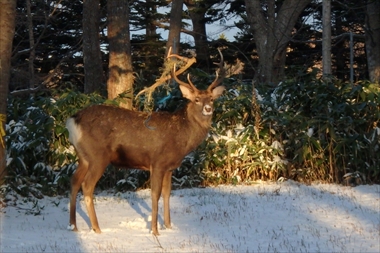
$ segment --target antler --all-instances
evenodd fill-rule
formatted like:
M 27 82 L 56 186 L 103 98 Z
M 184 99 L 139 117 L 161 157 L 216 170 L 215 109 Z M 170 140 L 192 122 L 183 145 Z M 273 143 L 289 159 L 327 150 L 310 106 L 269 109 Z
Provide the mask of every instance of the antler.
M 212 83 L 208 88 L 208 90 L 212 90 L 213 89 L 221 83 L 226 76 L 226 72 L 224 66 L 224 59 L 222 54 L 219 48 L 218 47 L 218 51 L 221 57 L 221 61 L 218 63 L 213 63 L 219 67 L 220 68 L 216 71 L 216 77 L 214 81 Z M 218 70 L 219 70 L 220 74 L 218 74 Z
M 178 78 L 177 76 L 181 74 L 187 69 L 194 63 L 196 62 L 196 61 L 195 57 L 188 59 L 190 58 L 183 57 L 176 54 L 171 54 L 171 49 L 170 47 L 167 58 L 171 57 L 175 57 L 187 63 L 181 68 L 177 71 L 176 70 L 176 65 L 175 63 L 171 71 L 171 75 L 178 84 L 186 86 L 194 90 L 194 91 L 197 90 L 197 89 L 190 79 L 190 75 L 188 73 L 187 78 L 189 82 L 189 83 L 184 82 L 179 79 Z M 191 60 L 193 60 L 194 58 L 194 62 L 192 62 Z M 190 65 L 189 63 L 191 61 L 191 63 Z
M 186 63 L 186 64 L 176 71 L 176 67 L 175 63 L 173 67 L 170 72 L 172 74 L 168 76 L 167 71 L 164 71 L 159 79 L 157 79 L 155 83 L 149 87 L 145 88 L 138 93 L 135 98 L 136 99 L 142 94 L 148 91 L 153 92 L 155 88 L 156 88 L 171 78 L 174 78 L 176 82 L 180 84 L 180 85 L 184 85 L 194 90 L 197 89 L 190 79 L 190 75 L 187 76 L 188 83 L 179 80 L 177 76 L 181 74 L 187 70 L 190 66 L 196 62 L 195 57 L 191 58 L 184 57 L 177 54 L 172 54 L 171 52 L 172 48 L 170 47 L 168 51 L 167 59 L 174 57 Z M 226 76 L 226 72 L 224 66 L 224 58 L 219 48 L 218 51 L 221 57 L 221 61 L 218 63 L 213 63 L 219 67 L 216 73 L 216 77 L 215 79 L 208 88 L 208 90 L 212 90 L 221 83 Z
M 178 80 L 177 74 L 181 69 L 179 71 L 175 72 L 176 68 L 176 64 L 174 64 L 174 66 L 171 72 L 171 74 L 174 79 L 178 84 L 186 86 L 190 88 L 194 91 L 197 90 L 197 89 L 193 83 L 192 83 L 190 79 L 190 75 L 188 73 L 187 78 L 187 79 L 189 83 L 184 82 L 179 79 Z
M 148 91 L 152 91 L 159 86 L 169 80 L 173 77 L 175 77 L 181 74 L 187 70 L 190 66 L 196 62 L 196 61 L 195 57 L 191 58 L 183 57 L 176 54 L 171 54 L 171 52 L 172 48 L 170 47 L 168 51 L 168 54 L 166 58 L 167 59 L 174 57 L 186 63 L 185 65 L 181 67 L 178 71 L 174 71 L 175 73 L 173 74 L 173 70 L 171 70 L 171 75 L 168 75 L 167 71 L 164 71 L 159 79 L 157 79 L 155 83 L 149 87 L 145 88 L 138 93 L 135 98 L 136 99 L 142 94 Z M 184 85 L 190 85 L 188 84 L 184 83 L 186 84 Z M 175 69 L 175 64 L 174 67 Z
M 187 70 L 190 66 L 196 62 L 196 58 L 195 57 L 191 58 L 184 57 L 177 54 L 171 54 L 171 52 L 172 48 L 170 47 L 168 52 L 167 59 L 174 57 L 184 62 L 186 62 L 187 63 L 183 66 L 177 71 L 175 71 L 175 68 L 176 64 L 174 64 L 174 69 L 175 75 L 173 76 L 173 68 L 171 71 L 172 77 L 180 75 L 181 74 Z

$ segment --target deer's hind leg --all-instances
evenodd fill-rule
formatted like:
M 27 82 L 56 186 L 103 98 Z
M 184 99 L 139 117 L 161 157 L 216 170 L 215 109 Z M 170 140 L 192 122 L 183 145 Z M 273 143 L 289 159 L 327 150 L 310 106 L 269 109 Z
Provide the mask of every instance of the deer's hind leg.
M 99 163 L 95 164 L 90 164 L 88 173 L 86 175 L 83 182 L 82 183 L 82 189 L 86 206 L 87 212 L 89 216 L 92 228 L 96 233 L 101 233 L 98 222 L 94 206 L 93 197 L 94 190 L 96 185 L 98 181 L 101 177 L 104 172 L 107 165 L 108 164 L 102 163 Z
M 88 165 L 89 165 L 87 161 L 82 159 L 79 159 L 79 163 L 77 168 L 73 175 L 72 174 L 71 183 L 70 204 L 70 218 L 68 230 L 69 229 L 73 231 L 78 231 L 76 221 L 76 202 L 77 194 L 86 175 L 88 171 Z

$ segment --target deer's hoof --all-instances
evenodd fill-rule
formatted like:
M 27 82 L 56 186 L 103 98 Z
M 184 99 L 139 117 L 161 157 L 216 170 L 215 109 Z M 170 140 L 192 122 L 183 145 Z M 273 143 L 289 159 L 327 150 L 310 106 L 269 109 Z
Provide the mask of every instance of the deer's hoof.
M 100 234 L 101 232 L 100 228 L 92 228 L 92 229 L 95 233 Z
M 67 230 L 72 231 L 78 231 L 77 227 L 75 227 L 77 226 L 73 224 L 69 224 L 67 227 Z
M 152 230 L 151 233 L 152 234 L 156 236 L 159 236 L 160 235 L 158 231 L 156 230 Z

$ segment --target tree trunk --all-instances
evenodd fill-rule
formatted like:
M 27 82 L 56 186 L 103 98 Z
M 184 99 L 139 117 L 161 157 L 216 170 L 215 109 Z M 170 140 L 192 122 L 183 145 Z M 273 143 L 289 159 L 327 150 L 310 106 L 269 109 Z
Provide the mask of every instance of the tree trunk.
M 154 0 L 146 0 L 146 36 L 148 40 L 151 40 L 152 38 L 156 39 L 157 32 L 156 30 L 157 28 L 155 22 L 156 22 L 155 17 L 154 17 L 157 12 L 157 6 Z
M 16 4 L 17 0 L 0 0 L 0 29 L 1 33 L 0 40 L 0 185 L 4 184 L 4 180 L 6 173 L 6 157 L 5 134 L 6 113 L 7 107 L 7 98 L 9 85 L 11 65 L 12 44 L 15 30 Z
M 35 49 L 34 35 L 33 28 L 33 18 L 31 12 L 31 0 L 26 0 L 27 12 L 27 24 L 29 32 L 29 42 L 30 50 L 28 62 L 29 66 L 29 88 L 34 88 L 35 77 L 34 72 Z
M 145 44 L 142 49 L 144 52 L 144 64 L 148 70 L 150 68 L 155 68 L 157 65 L 157 58 L 151 56 L 156 55 L 157 55 L 157 50 L 156 43 L 158 40 L 156 23 L 157 23 L 156 17 L 157 11 L 157 4 L 155 0 L 146 0 L 145 7 L 145 23 L 146 21 L 145 30 Z
M 249 23 L 256 45 L 257 53 L 259 57 L 259 62 L 255 78 L 260 83 L 264 83 L 273 85 L 277 85 L 278 82 L 283 79 L 284 75 L 286 55 L 286 51 L 288 44 L 292 37 L 293 30 L 299 16 L 307 5 L 312 1 L 310 0 L 285 0 L 282 4 L 280 8 L 276 7 L 276 0 L 270 0 L 263 1 L 259 0 L 245 0 L 248 23 Z M 265 12 L 262 3 L 267 7 Z
M 322 36 L 322 59 L 323 77 L 326 78 L 330 78 L 332 74 L 331 50 L 331 0 L 323 0 L 322 7 L 322 23 L 323 27 Z
M 100 89 L 101 86 L 104 81 L 104 77 L 102 63 L 101 53 L 100 48 L 99 31 L 100 13 L 99 4 L 99 0 L 83 0 L 83 49 L 84 71 L 85 76 L 84 81 L 84 92 L 88 94 Z
M 197 61 L 197 65 L 200 66 L 208 71 L 210 70 L 209 58 L 209 54 L 206 30 L 206 25 L 204 21 L 205 14 L 207 10 L 207 7 L 203 7 L 198 5 L 197 1 L 191 0 L 184 0 L 185 3 L 188 9 L 190 17 L 192 21 L 193 27 L 193 35 L 195 46 L 197 56 L 196 57 Z
M 124 0 L 108 0 L 108 27 L 109 53 L 109 75 L 107 83 L 108 97 L 110 99 L 114 99 L 124 92 L 126 96 L 123 103 L 121 103 L 121 107 L 132 109 L 133 95 L 133 85 L 134 79 L 131 55 L 130 33 L 129 26 L 129 2 Z
M 366 47 L 367 61 L 369 76 L 370 81 L 374 83 L 380 83 L 380 0 L 375 0 L 371 1 L 368 1 L 366 11 Z
M 183 0 L 174 0 L 176 1 L 172 1 L 172 6 L 170 14 L 170 28 L 168 38 L 166 45 L 166 55 L 167 53 L 169 48 L 171 47 L 172 49 L 172 53 L 177 54 L 179 53 L 180 39 L 180 35 L 182 27 L 182 16 L 183 4 Z
M 334 64 L 335 68 L 333 71 L 334 75 L 340 80 L 347 80 L 349 77 L 346 72 L 347 70 L 347 55 L 346 57 L 345 52 L 347 49 L 347 43 L 345 39 L 336 42 L 334 48 L 335 46 L 335 56 L 333 52 L 331 54 L 334 60 Z M 342 24 L 342 17 L 339 17 L 335 16 L 335 23 L 334 27 L 335 33 L 339 35 L 344 33 L 346 32 L 342 29 L 345 28 Z

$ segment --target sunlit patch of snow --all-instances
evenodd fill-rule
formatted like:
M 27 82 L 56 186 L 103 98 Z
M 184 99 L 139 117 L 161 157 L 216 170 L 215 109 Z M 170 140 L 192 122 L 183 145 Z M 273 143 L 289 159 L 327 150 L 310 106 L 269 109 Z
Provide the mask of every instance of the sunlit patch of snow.
M 174 229 L 165 229 L 163 225 L 163 204 L 161 199 L 159 205 L 159 231 L 161 235 L 157 237 L 150 234 L 151 203 L 149 190 L 121 193 L 100 192 L 95 195 L 95 207 L 102 233 L 97 234 L 91 230 L 83 198 L 79 195 L 77 206 L 77 225 L 79 232 L 67 231 L 69 198 L 65 197 L 46 197 L 36 202 L 31 202 L 19 197 L 13 199 L 12 204 L 1 209 L 1 252 L 224 252 L 380 252 L 380 244 L 379 240 L 380 226 L 379 206 L 380 200 L 380 185 L 362 185 L 355 187 L 347 187 L 331 184 L 317 184 L 305 185 L 292 181 L 283 179 L 281 183 L 256 182 L 252 185 L 225 186 L 185 189 L 172 191 L 171 202 L 171 218 Z M 27 212 L 38 207 L 40 212 Z

